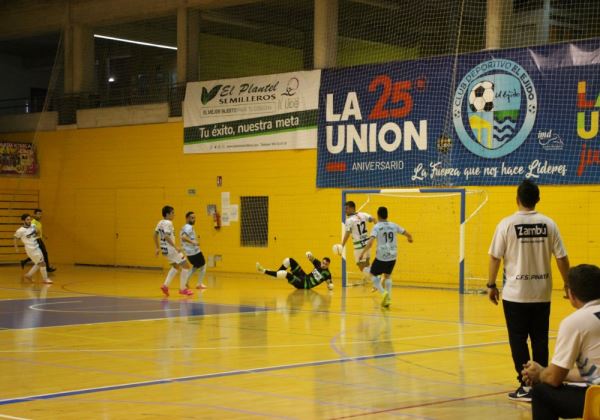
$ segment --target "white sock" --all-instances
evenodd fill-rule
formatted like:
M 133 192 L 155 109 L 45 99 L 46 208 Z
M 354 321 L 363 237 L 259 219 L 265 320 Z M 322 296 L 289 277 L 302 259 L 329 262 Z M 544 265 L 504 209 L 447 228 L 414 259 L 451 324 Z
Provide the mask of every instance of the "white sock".
M 192 277 L 195 272 L 196 272 L 197 268 L 193 266 L 192 267 L 188 272 L 187 279 L 186 278 L 186 283 L 189 283 L 189 281 Z
M 381 278 L 378 276 L 374 277 L 373 278 L 373 285 L 380 293 L 384 293 L 384 290 L 381 284 Z
M 29 277 L 33 277 L 33 276 L 38 270 L 40 268 L 38 264 L 34 264 L 32 268 L 27 272 L 26 276 Z
M 183 269 L 182 267 L 180 275 L 180 288 L 181 290 L 186 289 L 186 286 L 188 278 L 188 274 L 189 270 L 187 269 Z
M 388 294 L 391 298 L 392 288 L 392 280 L 391 278 L 387 278 L 385 281 L 385 288 L 388 293 Z
M 177 273 L 177 269 L 176 269 L 173 267 L 171 267 L 164 282 L 164 285 L 168 287 L 170 284 L 172 280 Z
M 46 266 L 42 266 L 44 267 L 40 267 L 40 271 L 42 276 L 43 281 L 47 281 L 48 279 L 47 269 Z
M 205 265 L 201 267 L 200 267 L 198 276 L 199 282 L 199 284 L 203 284 L 203 282 L 206 272 L 206 265 Z

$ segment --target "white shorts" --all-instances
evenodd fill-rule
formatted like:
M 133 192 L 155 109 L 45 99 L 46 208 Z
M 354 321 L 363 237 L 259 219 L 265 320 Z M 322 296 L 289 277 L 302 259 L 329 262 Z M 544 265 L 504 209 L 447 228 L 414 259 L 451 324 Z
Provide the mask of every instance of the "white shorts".
M 43 262 L 44 262 L 43 254 L 42 254 L 41 250 L 37 249 L 33 251 L 26 250 L 26 253 L 30 259 L 31 259 L 34 264 L 39 264 Z
M 361 249 L 354 249 L 354 253 L 355 261 L 357 264 L 362 261 L 366 262 L 369 258 L 370 260 L 370 251 L 371 250 L 367 251 L 362 260 L 360 260 L 360 256 L 364 248 L 359 248 Z
M 186 256 L 182 253 L 178 252 L 174 249 L 169 249 L 168 254 L 164 255 L 163 253 L 163 256 L 168 260 L 170 264 L 174 264 L 179 265 L 187 261 L 187 260 Z

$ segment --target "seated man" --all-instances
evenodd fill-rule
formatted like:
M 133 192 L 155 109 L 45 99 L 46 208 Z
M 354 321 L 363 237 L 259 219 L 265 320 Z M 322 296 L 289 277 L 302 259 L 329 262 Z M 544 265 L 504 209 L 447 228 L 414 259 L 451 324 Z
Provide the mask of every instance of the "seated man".
M 332 277 L 329 270 L 330 260 L 327 256 L 321 261 L 315 258 L 309 250 L 306 254 L 307 258 L 312 262 L 314 268 L 309 274 L 305 273 L 297 262 L 292 258 L 285 258 L 278 271 L 266 270 L 257 261 L 256 266 L 258 272 L 278 278 L 286 278 L 289 284 L 298 289 L 310 289 L 326 281 L 329 291 L 333 289 Z
M 556 342 L 554 355 L 549 366 L 544 368 L 536 362 L 530 361 L 525 365 L 522 374 L 527 384 L 532 386 L 532 416 L 534 420 L 582 417 L 583 413 L 586 389 L 589 384 L 600 384 L 600 325 L 600 267 L 583 264 L 570 269 L 565 287 L 570 302 L 577 310 L 561 322 Z M 563 381 L 580 382 L 579 384 L 564 384 Z

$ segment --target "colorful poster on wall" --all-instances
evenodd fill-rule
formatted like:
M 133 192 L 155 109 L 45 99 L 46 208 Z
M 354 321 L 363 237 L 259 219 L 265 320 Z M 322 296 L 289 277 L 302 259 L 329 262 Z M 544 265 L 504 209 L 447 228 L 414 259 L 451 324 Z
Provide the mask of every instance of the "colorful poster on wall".
M 323 71 L 319 102 L 317 186 L 322 187 L 395 187 L 489 185 L 514 185 L 527 178 L 542 184 L 595 184 L 600 182 L 600 139 L 598 135 L 600 104 L 600 39 L 583 42 L 467 54 L 456 57 L 443 57 Z
M 184 153 L 212 153 L 315 148 L 317 136 L 317 119 L 318 97 L 320 82 L 320 70 L 233 79 L 188 83 L 184 104 Z
M 38 175 L 38 167 L 34 145 L 31 143 L 0 142 L 0 175 L 19 175 Z

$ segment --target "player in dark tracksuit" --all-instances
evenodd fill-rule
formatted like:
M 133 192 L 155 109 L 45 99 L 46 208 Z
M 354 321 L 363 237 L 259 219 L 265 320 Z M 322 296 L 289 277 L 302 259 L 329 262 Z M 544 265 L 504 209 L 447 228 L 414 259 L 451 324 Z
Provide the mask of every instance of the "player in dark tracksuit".
M 298 289 L 310 289 L 326 281 L 330 291 L 333 287 L 332 277 L 329 270 L 330 260 L 328 257 L 324 257 L 322 261 L 317 260 L 310 252 L 305 253 L 315 268 L 309 274 L 305 273 L 297 262 L 292 258 L 286 258 L 280 267 L 277 271 L 264 269 L 259 263 L 256 263 L 257 270 L 262 273 L 274 277 L 287 279 L 288 283 Z

